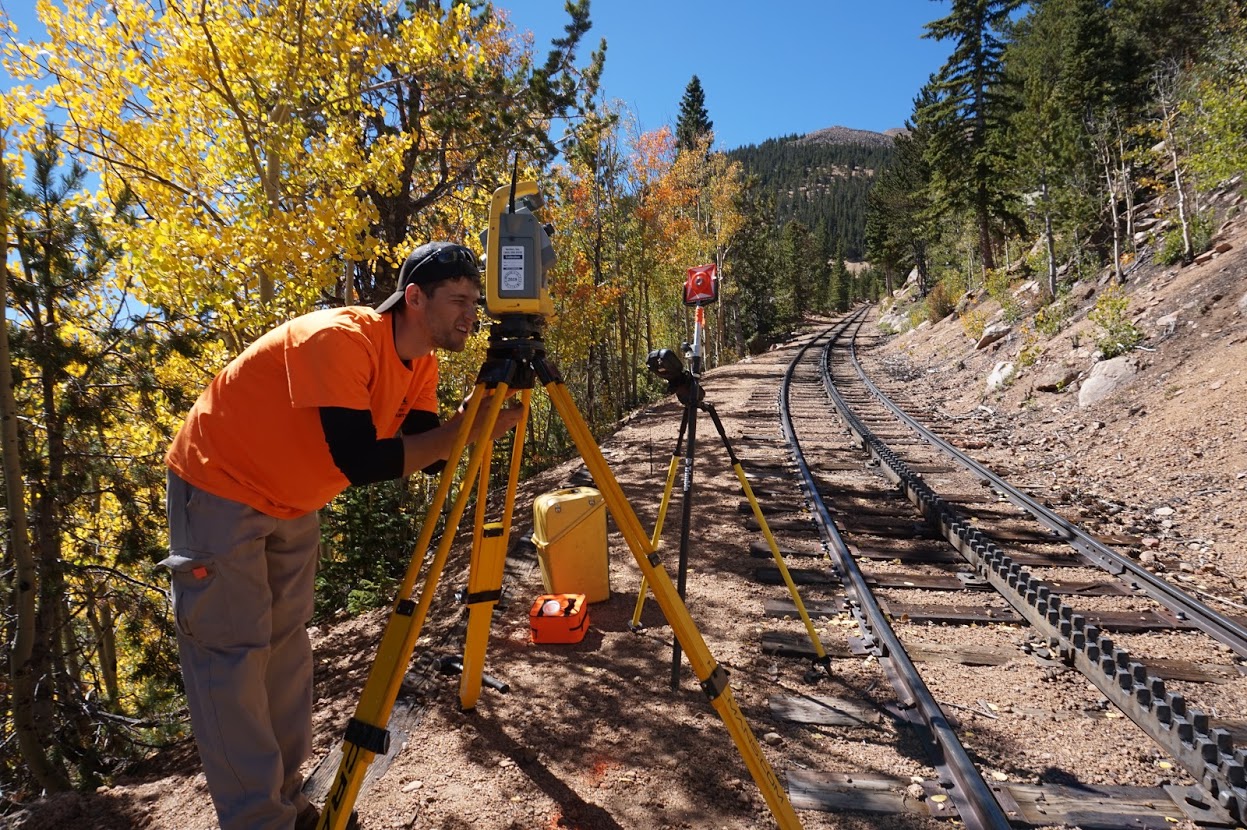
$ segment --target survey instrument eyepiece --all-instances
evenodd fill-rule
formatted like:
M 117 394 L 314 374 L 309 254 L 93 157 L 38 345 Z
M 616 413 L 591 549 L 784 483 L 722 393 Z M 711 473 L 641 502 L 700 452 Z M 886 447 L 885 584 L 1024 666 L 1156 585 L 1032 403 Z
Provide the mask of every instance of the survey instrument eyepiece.
M 665 348 L 651 351 L 647 358 L 647 367 L 659 377 L 671 383 L 683 381 L 686 374 L 682 360 L 673 350 Z
M 554 313 L 548 287 L 547 272 L 557 259 L 550 239 L 554 226 L 541 222 L 534 213 L 545 205 L 536 181 L 513 182 L 497 189 L 492 196 L 488 228 L 480 236 L 485 253 L 485 307 L 488 314 L 495 318 L 516 314 L 538 315 L 546 318 Z
M 647 357 L 647 368 L 658 376 L 667 382 L 667 394 L 675 393 L 682 403 L 686 403 L 693 384 L 693 375 L 685 369 L 682 361 L 678 354 L 672 350 L 666 348 L 651 351 Z M 698 391 L 698 403 L 702 400 L 704 394 L 699 386 Z

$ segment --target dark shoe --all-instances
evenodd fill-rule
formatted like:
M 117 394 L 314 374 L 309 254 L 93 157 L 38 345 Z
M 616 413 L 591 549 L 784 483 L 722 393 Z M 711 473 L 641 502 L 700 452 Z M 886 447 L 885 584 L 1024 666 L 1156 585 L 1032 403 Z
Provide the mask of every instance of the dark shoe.
M 296 816 L 295 830 L 316 830 L 320 817 L 320 811 L 315 805 L 309 804 Z M 346 825 L 346 830 L 359 830 L 358 814 L 353 810 Z

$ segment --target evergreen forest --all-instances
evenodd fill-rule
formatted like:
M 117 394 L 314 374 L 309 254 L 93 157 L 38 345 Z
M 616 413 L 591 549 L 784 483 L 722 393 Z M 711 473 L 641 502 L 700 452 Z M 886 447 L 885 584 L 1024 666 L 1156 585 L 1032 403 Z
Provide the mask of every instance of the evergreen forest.
M 633 136 L 627 114 L 600 89 L 607 41 L 592 41 L 589 0 L 568 0 L 565 33 L 542 48 L 529 46 L 491 4 L 363 0 L 165 0 L 57 0 L 38 6 L 45 34 L 22 32 L 0 12 L 8 88 L 0 92 L 0 230 L 7 256 L 0 278 L 0 443 L 5 501 L 0 632 L 7 647 L 0 697 L 0 813 L 44 793 L 103 785 L 118 769 L 189 734 L 169 605 L 164 511 L 165 451 L 197 395 L 223 366 L 272 326 L 319 308 L 378 302 L 393 291 L 405 253 L 430 238 L 477 244 L 493 191 L 518 176 L 541 183 L 557 250 L 544 341 L 590 428 L 599 436 L 666 390 L 645 365 L 648 352 L 691 340 L 693 314 L 680 302 L 687 268 L 715 264 L 720 300 L 706 309 L 705 366 L 727 364 L 785 339 L 804 318 L 886 299 L 912 274 L 931 319 L 947 317 L 967 288 L 1006 294 L 1010 279 L 1039 279 L 1055 315 L 1071 281 L 1109 265 L 1125 281 L 1149 233 L 1172 262 L 1194 258 L 1212 235 L 1204 194 L 1247 168 L 1247 18 L 1235 0 L 956 0 L 926 30 L 949 50 L 947 63 L 914 93 L 912 116 L 894 143 L 818 141 L 790 135 L 726 152 L 718 148 L 700 79 L 688 82 L 677 123 Z M 418 474 L 408 480 L 348 489 L 323 510 L 316 621 L 328 621 L 390 603 L 438 479 Z M 571 439 L 541 393 L 536 394 L 522 461 L 528 473 L 570 457 Z M 485 355 L 488 320 L 463 353 L 441 356 L 439 402 L 448 417 L 472 387 Z M 1135 206 L 1159 195 L 1173 208 L 1163 222 L 1137 225 Z M 493 473 L 505 479 L 510 447 L 501 441 Z
M 880 140 L 869 142 L 851 137 L 822 140 L 794 135 L 771 139 L 729 151 L 727 156 L 740 162 L 746 174 L 756 177 L 758 185 L 775 195 L 773 222 L 779 228 L 794 220 L 810 230 L 826 252 L 842 250 L 844 258 L 857 262 L 865 258 L 866 246 L 865 235 L 867 198 L 877 173 L 886 167 L 892 156 L 892 139 L 881 134 L 871 134 Z

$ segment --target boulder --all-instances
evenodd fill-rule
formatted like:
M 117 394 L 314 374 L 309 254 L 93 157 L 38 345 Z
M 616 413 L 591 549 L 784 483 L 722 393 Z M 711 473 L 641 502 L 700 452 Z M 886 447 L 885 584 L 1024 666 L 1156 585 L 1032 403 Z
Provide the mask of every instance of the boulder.
M 1241 312 L 1247 313 L 1247 293 L 1245 293 L 1240 299 L 1237 304 L 1238 308 Z
M 1000 323 L 994 323 L 986 327 L 975 346 L 976 350 L 980 350 L 991 344 L 996 342 L 1010 333 L 1012 326 L 1002 322 Z
M 1013 379 L 1016 374 L 1016 369 L 1013 363 L 1009 362 L 998 362 L 988 377 L 987 382 L 987 391 L 992 392 L 997 391 L 1005 387 Z
M 1084 300 L 1089 300 L 1095 293 L 1097 289 L 1095 285 L 1080 281 L 1074 282 L 1070 289 L 1070 295 L 1076 299 Z
M 1092 406 L 1108 397 L 1121 385 L 1138 372 L 1137 365 L 1130 356 L 1125 355 L 1098 362 L 1092 369 L 1079 391 L 1079 408 Z
M 1080 374 L 1079 370 L 1073 367 L 1062 367 L 1054 370 L 1044 375 L 1034 386 L 1037 391 L 1053 393 L 1060 393 L 1068 390 L 1071 385 L 1077 380 Z

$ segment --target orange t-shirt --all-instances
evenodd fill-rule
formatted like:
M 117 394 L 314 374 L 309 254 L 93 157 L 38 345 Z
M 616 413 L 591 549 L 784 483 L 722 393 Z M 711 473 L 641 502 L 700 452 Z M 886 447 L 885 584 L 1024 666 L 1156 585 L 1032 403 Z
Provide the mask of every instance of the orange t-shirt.
M 319 407 L 338 407 L 370 411 L 379 438 L 394 436 L 410 409 L 437 412 L 438 364 L 434 353 L 405 364 L 397 355 L 390 316 L 362 306 L 318 311 L 296 318 L 264 334 L 222 370 L 196 401 L 165 457 L 169 467 L 185 481 L 215 495 L 244 503 L 275 518 L 295 518 L 320 508 L 349 485 L 348 480 L 333 462 L 320 420 Z

